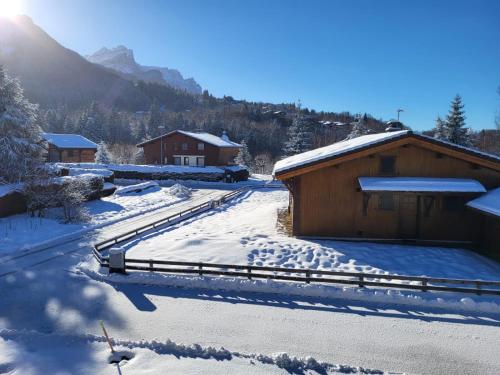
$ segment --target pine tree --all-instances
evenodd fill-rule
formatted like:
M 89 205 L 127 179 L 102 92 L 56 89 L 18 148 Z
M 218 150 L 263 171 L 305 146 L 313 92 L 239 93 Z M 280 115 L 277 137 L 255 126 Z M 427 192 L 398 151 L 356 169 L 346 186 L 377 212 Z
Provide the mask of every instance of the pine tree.
M 252 157 L 248 149 L 247 143 L 244 139 L 241 143 L 241 147 L 235 159 L 235 162 L 239 165 L 245 166 L 249 168 L 251 167 L 252 163 Z
M 471 142 L 469 130 L 465 126 L 465 111 L 463 110 L 464 106 L 461 97 L 457 94 L 451 103 L 451 107 L 446 119 L 446 137 L 448 141 L 459 145 L 466 146 L 470 146 Z
M 0 159 L 2 164 L 0 170 L 0 180 L 4 180 L 8 182 L 16 182 L 24 180 L 42 161 L 42 148 L 40 147 L 41 137 L 41 129 L 37 122 L 37 117 L 38 107 L 24 98 L 23 91 L 18 80 L 8 76 L 1 65 L 0 67 Z
M 161 116 L 160 109 L 158 103 L 154 101 L 150 109 L 150 114 L 148 124 L 148 135 L 152 138 L 156 137 L 161 135 L 162 132 L 160 128 L 161 124 Z
M 447 132 L 446 123 L 442 120 L 440 116 L 439 115 L 436 119 L 436 123 L 434 131 L 434 138 L 442 140 L 446 140 L 447 138 Z
M 96 154 L 96 162 L 98 163 L 107 165 L 111 163 L 111 157 L 108 149 L 106 144 L 102 141 L 98 144 L 98 146 Z
M 290 156 L 305 152 L 311 149 L 311 134 L 308 128 L 308 124 L 306 120 L 302 114 L 299 107 L 290 127 L 288 128 L 287 135 L 287 140 L 284 145 L 283 152 L 285 156 Z
M 369 130 L 367 126 L 367 117 L 366 112 L 364 115 L 359 117 L 357 121 L 355 122 L 351 131 L 346 138 L 347 139 L 353 139 L 363 135 L 369 134 Z

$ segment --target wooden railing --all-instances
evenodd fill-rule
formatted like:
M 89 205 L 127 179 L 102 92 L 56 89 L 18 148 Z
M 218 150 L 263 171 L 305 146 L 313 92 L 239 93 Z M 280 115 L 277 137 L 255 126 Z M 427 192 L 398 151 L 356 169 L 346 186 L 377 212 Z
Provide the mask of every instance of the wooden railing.
M 252 279 L 268 279 L 297 282 L 354 285 L 361 287 L 377 287 L 426 291 L 434 291 L 500 295 L 500 281 L 440 278 L 432 277 L 397 275 L 387 275 L 353 272 L 306 269 L 297 269 L 278 267 L 190 262 L 144 259 L 125 258 L 123 271 L 144 271 L 177 274 L 196 274 L 200 276 L 209 275 L 227 277 L 238 277 Z M 109 257 L 101 254 L 106 250 L 145 232 L 167 224 L 173 224 L 218 206 L 227 201 L 236 197 L 249 189 L 245 187 L 233 191 L 216 200 L 208 201 L 198 205 L 122 234 L 95 244 L 92 251 L 95 258 L 103 267 L 109 267 Z M 401 283 L 401 281 L 413 283 Z
M 143 234 L 143 233 L 167 224 L 172 224 L 189 218 L 195 215 L 219 206 L 225 202 L 230 200 L 248 190 L 246 186 L 224 195 L 216 200 L 210 200 L 195 206 L 145 225 L 100 242 L 93 245 L 93 254 L 97 257 L 102 258 L 101 252 L 120 243 L 127 241 L 138 235 Z
M 366 273 L 307 269 L 298 269 L 260 266 L 173 261 L 146 259 L 137 259 L 125 258 L 125 271 L 144 271 L 177 274 L 195 274 L 200 276 L 209 275 L 231 277 L 239 277 L 251 279 L 268 279 L 312 283 L 322 283 L 356 285 L 360 287 L 368 287 L 366 286 L 425 291 L 438 291 L 483 294 L 500 295 L 500 281 L 477 280 L 397 275 L 374 274 Z M 405 284 L 396 281 L 414 282 L 414 284 Z M 108 263 L 104 261 L 103 266 L 109 267 Z

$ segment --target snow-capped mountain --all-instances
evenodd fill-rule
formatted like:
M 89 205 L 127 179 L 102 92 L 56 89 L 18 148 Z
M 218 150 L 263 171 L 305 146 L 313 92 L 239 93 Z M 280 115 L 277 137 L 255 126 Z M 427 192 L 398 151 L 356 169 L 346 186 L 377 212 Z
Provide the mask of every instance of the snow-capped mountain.
M 104 47 L 100 49 L 93 54 L 86 57 L 88 61 L 98 64 L 126 75 L 127 78 L 134 78 L 147 81 L 165 84 L 184 90 L 190 93 L 200 94 L 202 90 L 200 85 L 192 78 L 184 79 L 181 73 L 177 70 L 164 67 L 146 66 L 138 64 L 135 60 L 133 51 L 124 46 L 119 46 L 112 48 L 108 48 Z

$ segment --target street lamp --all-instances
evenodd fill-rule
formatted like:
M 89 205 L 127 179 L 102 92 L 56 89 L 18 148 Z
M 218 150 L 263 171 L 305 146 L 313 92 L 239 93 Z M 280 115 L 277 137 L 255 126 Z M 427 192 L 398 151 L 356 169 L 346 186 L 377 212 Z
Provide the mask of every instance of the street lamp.
M 163 131 L 160 137 L 161 148 L 160 155 L 161 159 L 160 164 L 162 165 L 164 164 L 163 147 L 163 135 L 164 137 Z M 163 125 L 159 126 L 158 125 L 158 129 L 163 130 L 165 129 L 165 126 L 161 126 Z
M 397 110 L 397 120 L 399 123 L 400 116 L 400 112 L 404 112 L 404 110 L 400 108 L 398 109 Z

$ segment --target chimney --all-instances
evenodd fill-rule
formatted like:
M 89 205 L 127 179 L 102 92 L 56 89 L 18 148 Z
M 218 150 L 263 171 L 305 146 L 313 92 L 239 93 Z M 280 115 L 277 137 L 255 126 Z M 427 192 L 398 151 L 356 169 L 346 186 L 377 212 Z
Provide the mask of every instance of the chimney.
M 224 130 L 222 134 L 221 138 L 226 141 L 229 141 L 229 138 L 225 130 Z
M 390 121 L 388 122 L 387 123 L 387 128 L 384 130 L 387 132 L 393 132 L 397 131 L 404 130 L 403 124 L 401 122 L 397 121 Z

